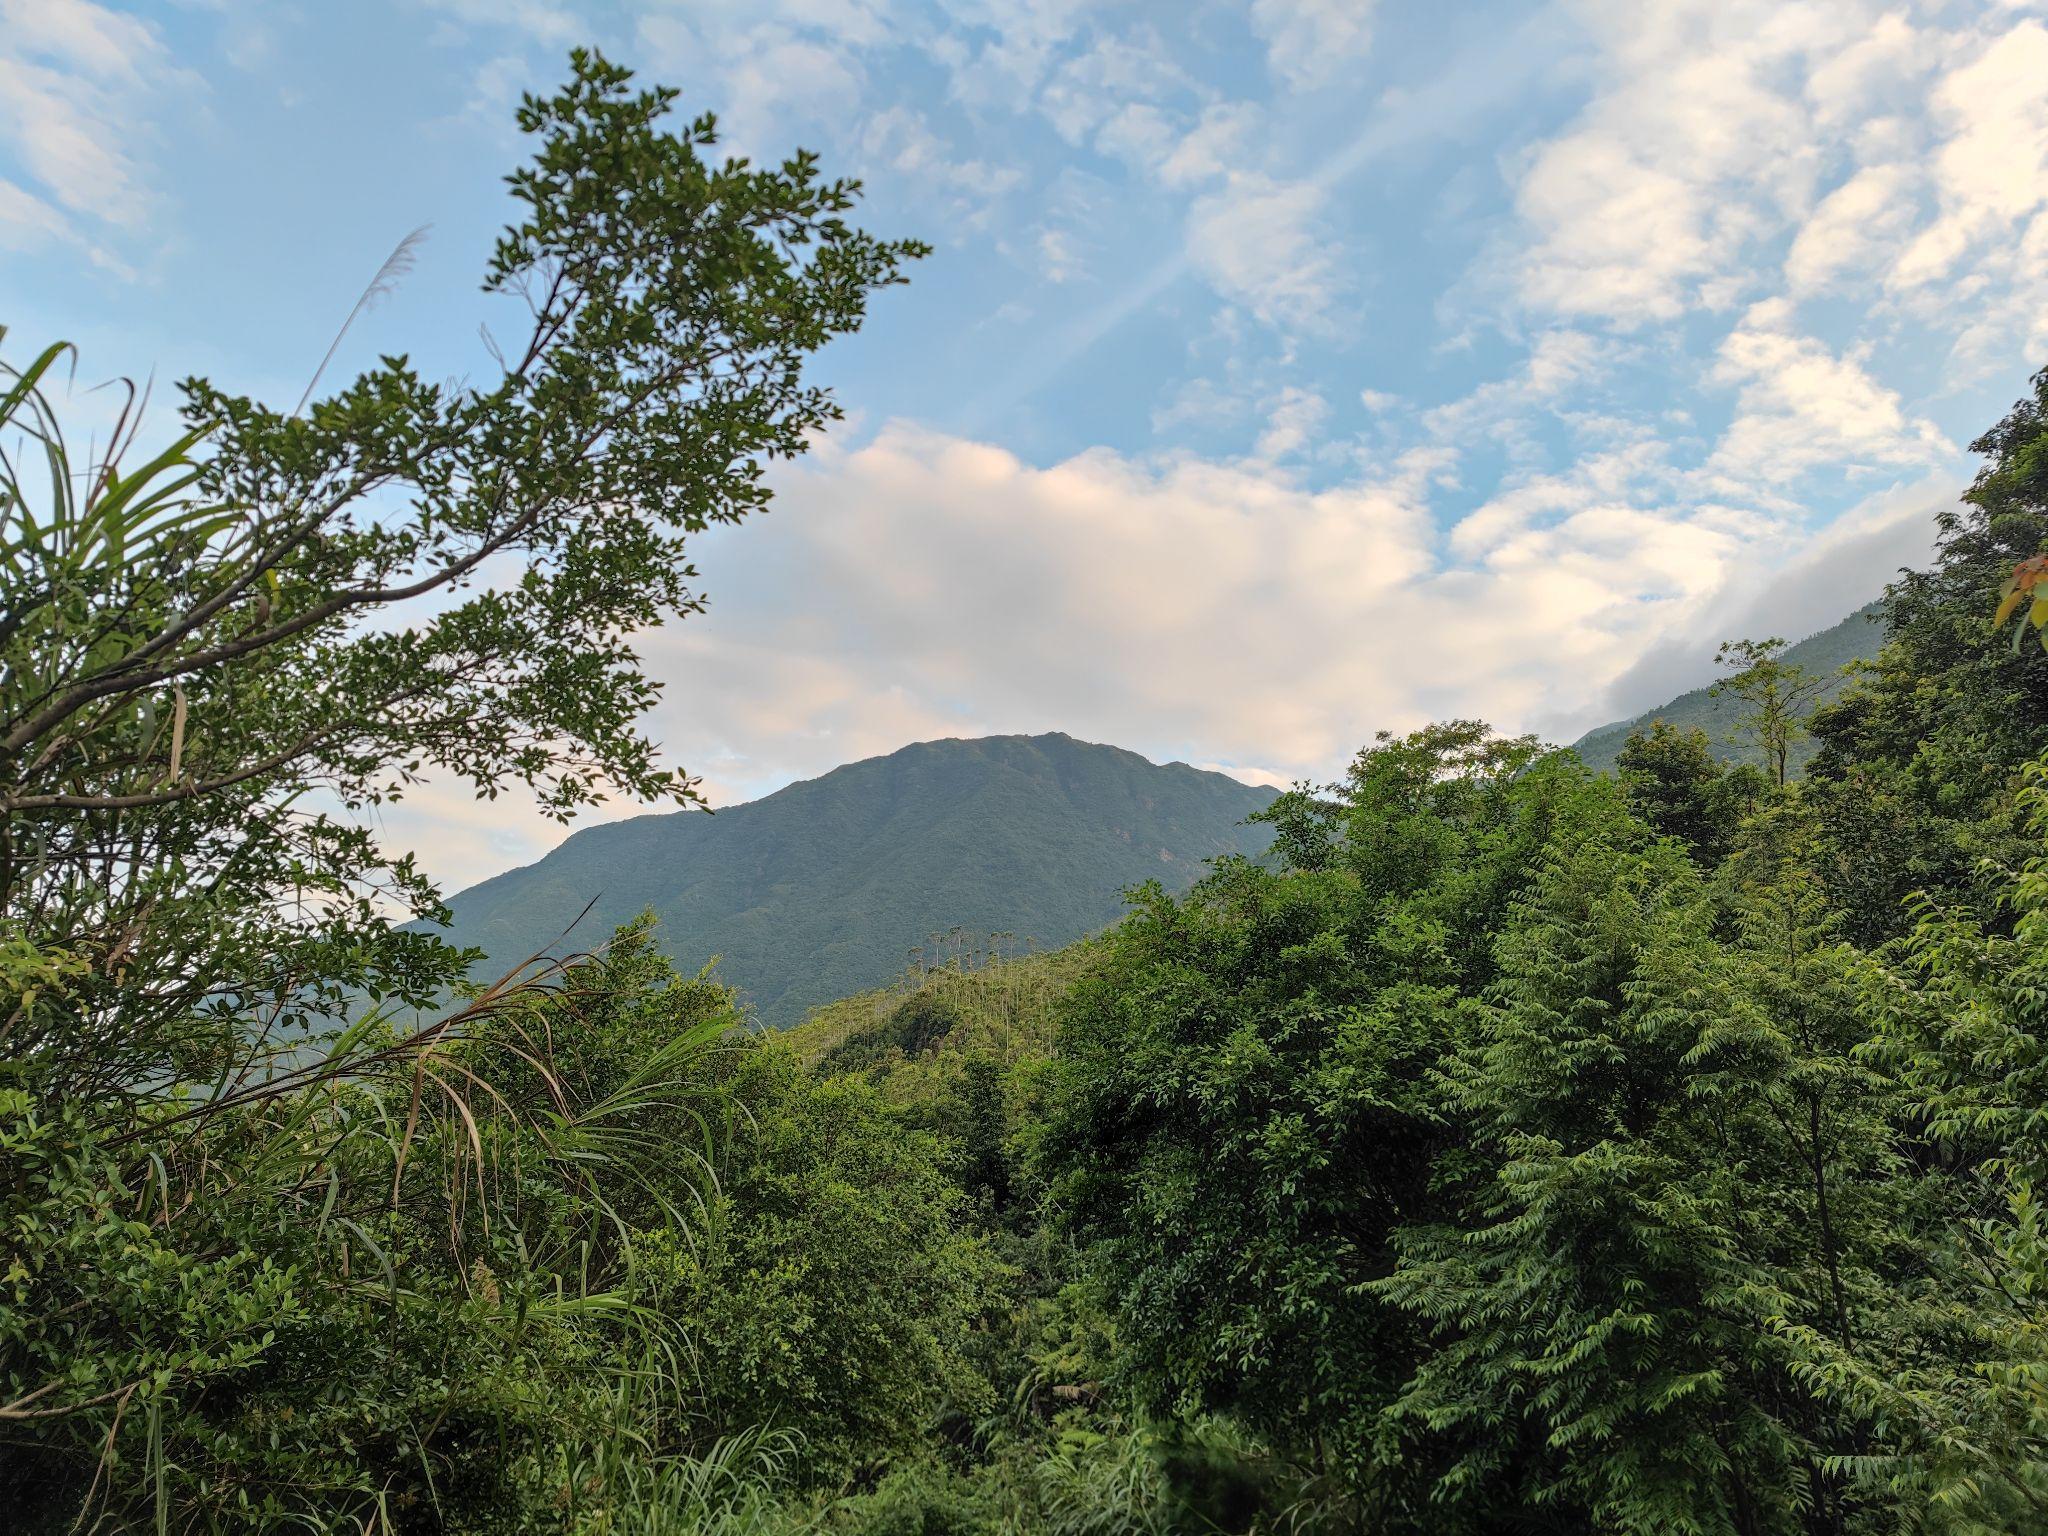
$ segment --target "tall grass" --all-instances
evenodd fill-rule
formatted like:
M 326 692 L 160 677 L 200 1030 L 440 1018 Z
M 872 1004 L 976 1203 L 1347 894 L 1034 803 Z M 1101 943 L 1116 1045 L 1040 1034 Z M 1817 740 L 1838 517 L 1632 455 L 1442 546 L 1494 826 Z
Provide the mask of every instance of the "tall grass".
M 583 1446 L 562 1461 L 560 1486 L 570 1490 L 562 1528 L 572 1536 L 805 1536 L 824 1529 L 816 1517 L 786 1495 L 793 1467 L 802 1447 L 792 1437 L 760 1429 L 725 1437 L 698 1454 L 660 1453 L 632 1434 L 629 1423 L 620 1427 L 628 1432 Z

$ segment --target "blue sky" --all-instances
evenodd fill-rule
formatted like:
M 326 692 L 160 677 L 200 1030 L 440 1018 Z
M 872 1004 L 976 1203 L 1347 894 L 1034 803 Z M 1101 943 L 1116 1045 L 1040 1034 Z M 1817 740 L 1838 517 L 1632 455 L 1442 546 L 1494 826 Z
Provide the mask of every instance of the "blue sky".
M 1083 0 L 622 0 L 174 1 L 0 0 L 0 318 L 15 356 L 59 336 L 81 345 L 81 378 L 189 375 L 291 401 L 367 278 L 409 229 L 432 225 L 413 273 L 346 340 L 336 371 L 403 349 L 434 375 L 480 372 L 481 262 L 508 209 L 499 178 L 521 158 L 512 104 L 560 79 L 567 48 L 584 41 L 720 114 L 730 151 L 776 157 L 801 144 L 867 182 L 866 224 L 931 240 L 936 253 L 818 362 L 850 419 L 782 484 L 774 513 L 702 544 L 712 611 L 645 642 L 666 691 L 654 728 L 724 802 L 917 738 L 1051 728 L 1264 778 L 1329 775 L 1371 733 L 1455 712 L 1562 738 L 1701 680 L 1720 637 L 1820 628 L 1927 550 L 1930 514 L 1968 482 L 1968 446 L 2048 359 L 2048 37 L 2033 5 L 1710 0 L 1423 6 L 1343 0 L 1087 3 Z M 431 785 L 387 820 L 452 885 L 531 858 L 560 835 L 518 806 Z

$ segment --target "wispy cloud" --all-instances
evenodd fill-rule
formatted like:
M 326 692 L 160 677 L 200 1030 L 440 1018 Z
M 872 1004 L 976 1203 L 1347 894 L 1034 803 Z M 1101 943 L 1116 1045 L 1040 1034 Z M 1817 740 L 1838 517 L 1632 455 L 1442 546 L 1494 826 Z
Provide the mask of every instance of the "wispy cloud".
M 1253 0 L 1251 11 L 1252 28 L 1266 41 L 1269 66 L 1284 81 L 1299 88 L 1328 85 L 1352 71 L 1368 52 L 1373 38 L 1374 0 Z
M 154 26 L 88 0 L 0 0 L 0 144 L 19 165 L 5 196 L 19 221 L 5 239 L 19 248 L 47 239 L 76 244 L 104 267 L 125 272 L 118 242 L 145 226 L 158 200 L 144 154 L 151 128 L 147 112 L 155 94 L 179 76 Z

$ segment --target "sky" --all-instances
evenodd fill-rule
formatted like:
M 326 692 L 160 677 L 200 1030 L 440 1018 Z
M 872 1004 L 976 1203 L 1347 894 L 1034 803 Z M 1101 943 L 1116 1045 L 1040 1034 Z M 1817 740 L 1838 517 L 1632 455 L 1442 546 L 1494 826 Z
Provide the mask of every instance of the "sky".
M 1562 741 L 1706 680 L 1719 639 L 1824 628 L 1929 553 L 1933 516 L 1969 483 L 1972 442 L 2048 355 L 2048 5 L 1832 0 L 1587 0 L 1421 6 L 1359 0 L 348 0 L 0 0 L 0 352 L 16 361 L 58 338 L 78 344 L 80 385 L 118 376 L 184 378 L 293 402 L 365 283 L 408 231 L 428 226 L 411 274 L 347 334 L 328 380 L 402 350 L 430 377 L 480 377 L 479 327 L 507 317 L 477 287 L 524 149 L 512 118 L 519 95 L 559 84 L 570 47 L 586 43 L 720 117 L 723 152 L 778 159 L 800 145 L 867 185 L 860 222 L 935 250 L 815 365 L 848 416 L 807 459 L 778 472 L 774 510 L 698 544 L 709 612 L 642 638 L 664 692 L 649 727 L 720 805 L 919 739 L 1055 729 L 1268 782 L 1330 778 L 1373 732 L 1463 715 Z M 515 797 L 477 803 L 460 784 L 428 783 L 381 819 L 451 889 L 539 856 L 565 833 Z

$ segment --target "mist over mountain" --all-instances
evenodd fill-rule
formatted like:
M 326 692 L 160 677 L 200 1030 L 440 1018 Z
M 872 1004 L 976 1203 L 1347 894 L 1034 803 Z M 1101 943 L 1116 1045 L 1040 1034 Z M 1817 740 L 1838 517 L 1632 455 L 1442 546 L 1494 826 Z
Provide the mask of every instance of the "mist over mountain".
M 1016 947 L 1056 948 L 1102 928 L 1120 915 L 1123 889 L 1154 877 L 1178 892 L 1217 854 L 1263 852 L 1268 831 L 1243 821 L 1276 793 L 1180 763 L 1156 765 L 1136 753 L 1053 734 L 926 742 L 847 766 L 715 814 L 683 810 L 589 827 L 541 859 L 453 896 L 450 941 L 486 951 L 485 975 L 539 953 L 590 948 L 644 909 L 657 914 L 659 943 L 687 969 L 719 956 L 718 976 L 741 989 L 763 1023 L 793 1024 L 811 1007 L 885 982 L 902 972 L 912 950 L 936 932 L 958 928 L 969 935 L 1005 934 Z

